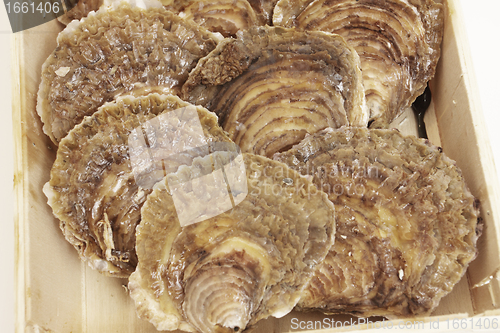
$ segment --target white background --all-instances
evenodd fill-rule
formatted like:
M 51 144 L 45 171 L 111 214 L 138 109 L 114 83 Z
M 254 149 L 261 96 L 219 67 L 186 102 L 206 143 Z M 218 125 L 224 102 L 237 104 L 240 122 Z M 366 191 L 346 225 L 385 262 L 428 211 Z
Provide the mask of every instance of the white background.
M 13 195 L 13 143 L 11 107 L 10 101 L 11 93 L 10 82 L 11 68 L 10 63 L 12 34 L 4 6 L 0 3 L 0 147 L 1 151 L 0 162 L 0 266 L 0 332 L 14 332 L 14 223 L 13 210 L 15 203 Z M 471 51 L 484 114 L 496 162 L 497 170 L 500 170 L 500 109 L 499 105 L 500 91 L 500 0 L 460 0 Z

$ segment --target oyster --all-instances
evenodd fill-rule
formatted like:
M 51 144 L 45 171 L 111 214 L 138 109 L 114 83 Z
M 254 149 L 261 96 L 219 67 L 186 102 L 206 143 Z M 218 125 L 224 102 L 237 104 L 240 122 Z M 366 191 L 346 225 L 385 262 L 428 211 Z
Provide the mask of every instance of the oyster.
M 207 56 L 201 59 L 182 88 L 182 98 L 194 104 L 202 105 L 218 114 L 221 124 L 235 143 L 239 145 L 242 151 L 271 157 L 275 152 L 281 151 L 299 142 L 309 133 L 314 133 L 326 127 L 339 127 L 343 125 L 366 126 L 368 118 L 364 105 L 364 97 L 358 56 L 354 50 L 348 47 L 341 36 L 318 32 L 303 32 L 290 29 L 267 27 L 256 27 L 239 33 L 237 39 L 227 39 L 221 42 L 216 49 Z
M 343 36 L 349 45 L 356 49 L 360 57 L 367 104 L 369 110 L 372 127 L 385 127 L 408 107 L 425 90 L 426 84 L 434 75 L 440 53 L 440 48 L 443 32 L 443 14 L 442 5 L 430 0 L 313 0 L 282 0 L 277 3 L 274 13 L 273 21 L 275 26 L 295 27 L 307 30 L 317 30 L 337 33 Z
M 219 0 L 215 1 L 211 0 L 163 0 L 162 2 L 166 8 L 186 19 L 190 19 L 213 32 L 219 32 L 225 37 L 235 37 L 237 32 L 254 26 L 266 24 L 264 21 L 259 21 L 255 12 L 247 0 Z
M 69 24 L 73 20 L 79 20 L 85 17 L 92 11 L 97 11 L 104 1 L 102 0 L 71 0 L 73 1 L 62 2 L 64 9 L 65 13 L 57 18 L 59 22 L 63 23 L 65 25 Z M 78 2 L 68 11 L 66 8 L 66 4 L 70 2 L 74 3 L 76 1 Z
M 316 186 L 326 192 L 336 208 L 337 228 L 335 243 L 323 263 L 319 265 L 312 280 L 299 304 L 300 308 L 318 308 L 329 313 L 348 313 L 364 317 L 371 316 L 399 317 L 428 315 L 461 278 L 476 255 L 476 244 L 480 231 L 477 203 L 469 191 L 459 170 L 452 161 L 442 153 L 440 149 L 412 136 L 403 136 L 396 130 L 373 130 L 357 128 L 342 128 L 337 130 L 327 129 L 306 138 L 299 144 L 286 152 L 276 155 L 275 159 L 283 162 L 304 175 L 312 175 Z
M 197 117 L 201 134 L 208 145 L 215 142 L 231 142 L 218 125 L 216 115 L 200 107 L 194 107 L 175 96 L 162 96 L 155 94 L 137 98 L 130 96 L 121 97 L 115 102 L 106 104 L 76 127 L 61 141 L 51 173 L 50 181 L 43 188 L 54 214 L 60 221 L 60 226 L 66 238 L 77 250 L 82 260 L 87 261 L 91 267 L 105 274 L 120 277 L 126 277 L 134 270 L 137 263 L 137 257 L 135 253 L 135 229 L 140 220 L 140 209 L 152 187 L 138 185 L 151 183 L 151 176 L 161 180 L 166 172 L 175 172 L 180 165 L 189 164 L 197 156 L 203 155 L 190 146 L 195 136 L 190 123 L 183 120 L 181 116 L 191 109 Z M 170 116 L 169 121 L 163 121 L 162 126 L 169 128 L 160 135 L 152 135 L 151 129 L 163 116 Z M 165 155 L 162 142 L 170 143 L 177 142 L 175 149 L 188 152 Z M 138 143 L 137 130 L 146 132 L 150 149 L 144 149 Z M 148 160 L 148 156 L 155 156 L 155 161 Z M 135 155 L 135 166 L 131 158 L 131 154 Z
M 193 23 L 187 22 L 163 8 L 159 2 L 147 1 L 146 9 L 135 7 L 125 2 L 118 1 L 101 7 L 96 13 L 92 12 L 85 18 L 80 21 L 73 21 L 57 37 L 58 46 L 45 62 L 42 69 L 42 77 L 38 95 L 37 110 L 44 124 L 44 131 L 56 144 L 77 124 L 86 116 L 93 114 L 101 105 L 133 90 L 140 85 L 140 89 L 151 86 L 176 94 L 199 59 L 213 50 L 219 40 L 217 36 Z
M 226 186 L 213 186 L 205 177 L 215 176 L 228 161 L 220 152 L 195 160 L 191 167 L 183 167 L 157 184 L 142 208 L 142 220 L 137 229 L 137 251 L 139 262 L 136 270 L 129 278 L 129 289 L 140 317 L 149 320 L 160 330 L 176 330 L 207 332 L 238 332 L 269 316 L 281 317 L 291 311 L 299 299 L 317 263 L 323 259 L 331 246 L 335 230 L 333 206 L 324 193 L 320 191 L 308 180 L 284 165 L 264 157 L 248 154 L 240 155 L 241 173 L 230 173 L 231 194 L 235 197 L 234 183 L 245 182 L 248 194 L 228 210 L 223 209 L 216 216 L 182 227 L 178 217 L 190 210 L 206 211 L 220 205 L 227 193 Z M 179 184 L 184 191 L 180 196 L 175 189 Z
M 262 24 L 272 25 L 272 21 L 273 13 L 275 6 L 278 0 L 248 0 L 252 7 L 256 13 L 258 18 L 259 18 L 259 21 L 263 22 Z

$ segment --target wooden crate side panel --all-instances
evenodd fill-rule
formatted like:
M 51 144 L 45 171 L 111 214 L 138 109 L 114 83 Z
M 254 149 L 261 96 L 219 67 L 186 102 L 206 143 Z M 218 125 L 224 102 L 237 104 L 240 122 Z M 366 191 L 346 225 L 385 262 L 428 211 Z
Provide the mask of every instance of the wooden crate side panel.
M 500 267 L 500 256 L 499 251 L 500 229 L 498 223 L 500 216 L 499 208 L 500 196 L 498 189 L 498 179 L 496 173 L 492 154 L 485 127 L 485 120 L 480 108 L 479 97 L 476 91 L 472 65 L 461 18 L 460 9 L 456 1 L 449 1 L 449 12 L 446 17 L 445 33 L 443 47 L 443 54 L 436 77 L 436 91 L 435 96 L 436 112 L 443 149 L 450 158 L 456 160 L 471 191 L 480 202 L 481 206 L 481 216 L 485 226 L 483 234 L 478 243 L 479 254 L 477 259 L 471 263 L 468 273 L 471 287 L 479 283 L 492 274 Z M 479 288 L 472 288 L 473 301 L 476 313 L 494 309 L 499 307 L 498 296 L 500 281 L 493 279 L 489 284 Z
M 152 324 L 145 320 L 141 320 L 137 315 L 135 308 L 134 302 L 129 295 L 126 287 L 128 283 L 128 279 L 121 279 L 108 277 L 86 266 L 84 283 L 85 289 L 85 303 L 83 306 L 86 312 L 86 328 L 84 332 L 129 333 L 151 333 L 158 332 Z M 176 331 L 178 333 L 182 331 Z
M 26 319 L 26 301 L 25 297 L 26 293 L 26 282 L 25 278 L 26 264 L 26 247 L 24 222 L 26 219 L 28 200 L 24 195 L 23 165 L 24 165 L 23 153 L 26 141 L 20 134 L 22 130 L 21 97 L 21 82 L 22 71 L 20 65 L 20 60 L 18 56 L 22 53 L 21 44 L 17 36 L 13 36 L 12 41 L 12 63 L 13 67 L 12 76 L 12 112 L 14 143 L 14 193 L 16 197 L 15 216 L 15 279 L 16 297 L 15 301 L 16 317 L 15 322 L 16 332 L 24 331 Z
M 52 21 L 49 25 L 28 30 L 17 34 L 15 43 L 20 63 L 18 76 L 19 80 L 19 95 L 14 108 L 15 119 L 19 119 L 16 130 L 17 140 L 21 142 L 21 149 L 16 173 L 20 178 L 18 185 L 22 211 L 22 217 L 18 222 L 18 227 L 22 236 L 19 241 L 23 251 L 17 265 L 22 265 L 23 275 L 18 277 L 24 282 L 19 283 L 19 297 L 23 297 L 24 309 L 20 309 L 23 319 L 16 328 L 20 332 L 35 330 L 61 332 L 78 332 L 82 330 L 81 263 L 71 245 L 65 241 L 57 222 L 53 217 L 41 189 L 49 177 L 48 173 L 55 155 L 53 146 L 41 129 L 41 122 L 35 111 L 36 94 L 40 80 L 41 66 L 44 60 L 55 47 L 55 35 L 53 27 L 56 23 Z

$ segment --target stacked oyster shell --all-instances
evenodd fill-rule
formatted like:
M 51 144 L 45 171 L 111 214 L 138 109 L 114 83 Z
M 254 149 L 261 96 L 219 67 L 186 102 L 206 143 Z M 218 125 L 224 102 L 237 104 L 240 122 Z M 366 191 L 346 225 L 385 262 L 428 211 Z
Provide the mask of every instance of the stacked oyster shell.
M 82 260 L 106 275 L 129 278 L 129 289 L 140 317 L 152 322 L 157 329 L 208 332 L 240 332 L 271 316 L 280 318 L 295 308 L 366 316 L 405 317 L 429 314 L 465 273 L 469 262 L 474 259 L 479 231 L 477 205 L 454 162 L 429 142 L 388 129 L 368 129 L 386 126 L 419 96 L 435 72 L 442 35 L 442 7 L 431 0 L 352 1 L 348 0 L 212 1 L 199 0 L 130 2 L 107 1 L 96 11 L 99 1 L 81 1 L 62 21 L 76 18 L 58 36 L 58 46 L 43 66 L 37 109 L 49 137 L 58 146 L 57 157 L 44 190 L 66 239 L 76 248 Z
M 412 136 L 404 136 L 397 130 L 372 130 L 352 127 L 337 130 L 327 129 L 309 137 L 288 151 L 274 157 L 305 175 L 311 175 L 315 184 L 327 194 L 336 207 L 337 228 L 336 241 L 325 261 L 320 264 L 313 279 L 304 294 L 299 304 L 300 308 L 320 308 L 330 313 L 349 313 L 365 316 L 385 316 L 391 318 L 430 314 L 445 294 L 449 293 L 465 272 L 467 265 L 476 255 L 475 246 L 478 237 L 476 230 L 478 214 L 477 203 L 465 185 L 460 171 L 451 160 L 442 153 L 440 149 L 425 141 Z
M 358 126 L 366 126 L 368 121 L 359 66 L 359 58 L 354 50 L 350 48 L 340 36 L 319 32 L 304 32 L 276 27 L 258 27 L 241 32 L 236 39 L 227 39 L 220 43 L 214 51 L 199 61 L 182 88 L 182 98 L 195 104 L 203 105 L 217 114 L 223 127 L 235 143 L 239 145 L 242 151 L 272 157 L 274 153 L 284 150 L 301 141 L 307 134 L 311 134 L 327 127 L 337 128 L 345 125 Z
M 385 1 L 361 0 L 343 0 L 339 1 L 313 0 L 282 0 L 277 3 L 274 13 L 273 21 L 276 26 L 297 27 L 307 30 L 316 30 L 337 33 L 345 38 L 349 45 L 355 48 L 361 59 L 363 78 L 372 127 L 385 127 L 408 107 L 425 89 L 427 83 L 434 75 L 440 53 L 440 48 L 443 32 L 443 16 L 442 5 L 430 0 L 389 0 Z
M 92 115 L 99 107 L 121 95 L 132 93 L 138 95 L 153 92 L 177 94 L 192 68 L 196 65 L 199 59 L 205 56 L 216 47 L 220 37 L 166 10 L 157 2 L 149 1 L 143 8 L 131 6 L 124 2 L 114 2 L 103 7 L 80 21 L 72 21 L 59 35 L 57 39 L 58 46 L 45 62 L 42 69 L 42 80 L 38 94 L 37 110 L 44 123 L 44 131 L 57 144 L 74 126 L 82 121 L 84 117 Z
M 214 332 L 233 332 L 242 330 L 262 319 L 271 316 L 280 317 L 290 312 L 297 303 L 318 262 L 323 260 L 331 246 L 334 233 L 334 210 L 325 193 L 316 190 L 311 182 L 280 163 L 254 154 L 243 154 L 241 163 L 246 169 L 240 177 L 246 179 L 248 190 L 246 197 L 232 209 L 197 223 L 182 227 L 172 184 L 184 184 L 183 198 L 188 209 L 193 209 L 193 205 L 200 204 L 212 206 L 217 205 L 223 189 L 206 182 L 189 182 L 192 178 L 212 173 L 220 165 L 228 165 L 217 153 L 213 156 L 197 159 L 190 167 L 183 167 L 157 184 L 142 210 L 142 221 L 137 230 L 138 269 L 130 277 L 129 288 L 138 308 L 139 315 L 151 321 L 159 330 L 174 330 L 178 328 L 189 331 Z
M 168 113 L 173 114 L 173 119 L 169 119 L 168 125 L 175 123 L 178 127 L 155 139 L 170 143 L 173 139 L 184 138 L 176 148 L 183 151 L 185 156 L 172 155 L 162 156 L 161 160 L 173 172 L 195 158 L 197 154 L 187 149 L 193 133 L 183 125 L 183 119 L 174 111 L 187 109 L 191 105 L 175 96 L 152 94 L 143 97 L 124 96 L 102 106 L 98 111 L 71 130 L 67 136 L 61 140 L 51 174 L 51 180 L 43 187 L 55 216 L 61 221 L 61 225 L 66 237 L 92 267 L 104 273 L 119 277 L 127 277 L 134 271 L 137 264 L 137 257 L 135 251 L 135 229 L 140 220 L 141 207 L 152 189 L 147 186 L 139 186 L 145 183 L 139 174 L 139 167 L 133 163 L 134 159 L 131 140 L 136 134 L 135 130 L 145 123 Z M 218 125 L 216 115 L 198 106 L 195 111 L 200 121 L 204 136 L 208 143 L 231 142 Z M 152 165 L 146 169 L 148 177 L 157 171 L 164 171 L 163 165 Z M 159 153 L 164 145 L 157 141 Z

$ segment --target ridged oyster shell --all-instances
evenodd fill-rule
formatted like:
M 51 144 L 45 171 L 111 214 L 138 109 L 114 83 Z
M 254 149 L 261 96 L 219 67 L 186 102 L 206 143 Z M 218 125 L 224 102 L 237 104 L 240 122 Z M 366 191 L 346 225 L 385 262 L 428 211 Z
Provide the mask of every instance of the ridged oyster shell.
M 300 308 L 318 308 L 329 313 L 349 313 L 363 317 L 374 316 L 397 317 L 426 316 L 437 307 L 441 298 L 447 294 L 465 273 L 468 265 L 476 257 L 476 244 L 480 231 L 477 203 L 469 191 L 458 168 L 439 148 L 413 136 L 403 136 L 396 130 L 373 130 L 357 128 L 342 128 L 337 130 L 327 129 L 309 137 L 288 151 L 274 157 L 304 175 L 311 175 L 316 186 L 326 192 L 336 208 L 337 230 L 335 243 L 324 262 L 320 264 L 311 282 L 299 304 Z
M 345 42 L 340 36 L 319 32 L 304 32 L 291 29 L 268 27 L 256 27 L 239 33 L 237 39 L 227 39 L 221 42 L 216 49 L 207 56 L 201 59 L 182 89 L 182 98 L 194 104 L 200 104 L 218 114 L 222 125 L 234 142 L 239 145 L 242 151 L 271 157 L 275 152 L 284 150 L 299 142 L 308 134 L 314 133 L 326 127 L 339 127 L 343 125 L 367 126 L 368 117 L 366 110 L 358 55 Z
M 213 32 L 219 32 L 225 37 L 235 37 L 238 31 L 247 29 L 253 26 L 262 25 L 266 23 L 259 20 L 253 8 L 247 0 L 181 0 L 162 0 L 162 2 L 168 10 L 178 14 L 183 18 L 192 20 L 198 24 Z
M 92 11 L 97 11 L 104 1 L 102 0 L 72 0 L 71 2 L 78 1 L 71 10 L 67 11 L 66 6 L 64 9 L 65 13 L 57 18 L 59 22 L 63 23 L 65 25 L 69 24 L 72 20 L 79 20 L 85 17 Z M 62 3 L 65 4 L 65 2 Z
M 182 167 L 177 173 L 166 178 L 164 182 L 157 184 L 142 209 L 142 220 L 137 229 L 137 251 L 139 262 L 137 269 L 129 278 L 129 289 L 136 305 L 139 316 L 150 321 L 160 330 L 180 330 L 207 332 L 229 332 L 242 331 L 259 320 L 270 316 L 281 317 L 288 313 L 296 304 L 315 267 L 325 256 L 332 243 L 335 230 L 333 206 L 324 193 L 317 190 L 312 183 L 284 165 L 261 156 L 243 154 L 240 161 L 246 168 L 237 178 L 245 179 L 248 187 L 247 195 L 241 202 L 230 209 L 204 221 L 181 227 L 172 184 L 184 184 L 186 188 L 183 198 L 186 209 L 197 209 L 202 205 L 208 209 L 219 204 L 224 187 L 217 188 L 198 181 L 199 177 L 218 170 L 215 161 L 224 160 L 219 154 L 196 159 L 192 167 Z
M 140 176 L 154 176 L 159 170 L 162 180 L 164 171 L 167 167 L 174 173 L 180 165 L 189 164 L 197 154 L 193 150 L 172 156 L 162 156 L 153 164 L 146 164 L 147 168 L 143 171 L 139 162 L 135 168 L 130 159 L 131 150 L 130 137 L 146 123 L 166 114 L 189 107 L 194 109 L 199 118 L 203 134 L 208 144 L 230 141 L 218 125 L 216 116 L 202 107 L 194 107 L 175 96 L 162 96 L 155 93 L 147 96 L 137 98 L 130 96 L 121 97 L 115 102 L 106 104 L 76 127 L 61 141 L 51 173 L 50 181 L 45 185 L 44 190 L 54 214 L 60 221 L 60 226 L 66 238 L 77 250 L 81 258 L 95 269 L 107 275 L 126 277 L 135 269 L 137 262 L 135 250 L 135 229 L 140 220 L 140 209 L 151 189 L 147 187 L 140 187 L 136 180 Z M 169 141 L 178 140 L 177 148 L 189 142 L 193 135 L 192 131 L 179 126 L 177 130 L 173 130 L 161 137 L 157 136 L 155 141 Z M 143 151 L 137 149 L 134 151 L 145 154 L 157 154 L 153 149 Z M 182 124 L 174 119 L 169 122 L 170 126 L 175 123 Z M 149 145 L 154 145 L 151 139 Z
M 340 34 L 360 55 L 365 91 L 372 127 L 385 127 L 408 107 L 425 89 L 427 83 L 434 75 L 440 55 L 440 46 L 443 34 L 443 6 L 431 0 L 282 0 L 277 3 L 274 13 L 273 22 L 275 26 L 296 27 L 300 29 L 323 31 Z
M 272 25 L 272 21 L 273 13 L 276 4 L 278 0 L 248 0 L 252 7 L 256 13 L 258 18 L 259 18 L 259 21 L 263 22 L 263 25 Z
M 159 2 L 147 1 L 145 9 L 121 1 L 117 1 L 101 8 L 80 21 L 72 21 L 57 37 L 58 46 L 42 66 L 42 77 L 38 95 L 37 110 L 44 124 L 44 131 L 56 144 L 77 124 L 86 116 L 91 115 L 102 105 L 122 94 L 126 94 L 138 88 L 142 89 L 149 87 L 155 91 L 177 94 L 188 75 L 199 59 L 214 49 L 220 38 L 195 24 L 185 21 L 176 15 L 164 9 Z

